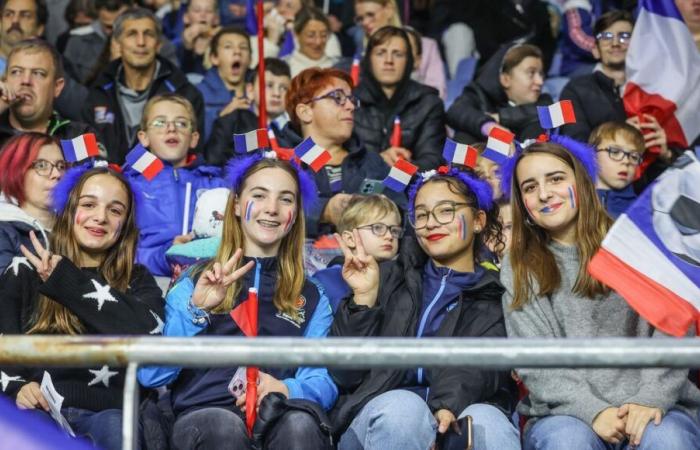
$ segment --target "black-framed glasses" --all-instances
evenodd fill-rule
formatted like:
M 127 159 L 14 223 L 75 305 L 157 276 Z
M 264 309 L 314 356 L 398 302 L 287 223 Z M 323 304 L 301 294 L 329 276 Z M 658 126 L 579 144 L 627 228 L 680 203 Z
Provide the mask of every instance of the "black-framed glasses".
M 148 123 L 148 128 L 154 128 L 152 129 L 162 130 L 166 129 L 169 124 L 173 124 L 174 128 L 179 131 L 192 131 L 192 123 L 190 120 L 182 118 L 173 120 L 172 121 L 168 120 L 163 117 L 157 117 Z
M 430 210 L 420 207 L 415 209 L 412 217 L 409 213 L 409 221 L 416 230 L 424 229 L 427 225 L 431 214 L 438 224 L 443 225 L 451 224 L 455 217 L 457 208 L 461 206 L 466 206 L 473 207 L 472 203 L 461 202 L 445 201 L 439 203 Z
M 353 94 L 347 94 L 341 89 L 336 89 L 325 94 L 311 99 L 310 102 L 315 102 L 324 99 L 330 99 L 334 101 L 337 105 L 341 107 L 345 105 L 346 101 L 350 101 L 355 108 L 359 108 L 360 102 L 358 98 Z
M 621 148 L 612 146 L 602 149 L 598 149 L 597 152 L 607 152 L 611 160 L 619 162 L 624 160 L 626 156 L 630 162 L 635 165 L 639 165 L 642 161 L 642 154 L 638 152 L 634 151 L 627 151 Z
M 620 44 L 629 44 L 631 38 L 632 32 L 622 32 L 616 33 L 605 31 L 606 32 L 601 32 L 596 35 L 596 39 L 601 42 L 610 43 L 614 41 L 614 40 Z
M 56 161 L 55 163 L 44 159 L 38 159 L 31 163 L 30 167 L 35 170 L 36 173 L 41 176 L 49 176 L 54 168 L 60 174 L 64 173 L 69 167 L 69 163 L 63 160 Z
M 399 239 L 403 236 L 404 232 L 403 228 L 400 226 L 390 226 L 383 223 L 374 223 L 366 225 L 357 227 L 357 229 L 370 229 L 375 236 L 381 237 L 385 236 L 388 230 L 390 233 L 392 238 Z

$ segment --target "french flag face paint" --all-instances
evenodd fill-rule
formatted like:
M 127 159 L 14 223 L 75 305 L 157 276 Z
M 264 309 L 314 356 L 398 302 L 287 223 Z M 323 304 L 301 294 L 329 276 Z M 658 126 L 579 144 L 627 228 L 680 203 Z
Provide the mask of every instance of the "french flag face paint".
M 459 225 L 458 223 L 460 237 L 463 241 L 467 239 L 467 228 L 466 221 L 464 215 L 460 215 L 459 218 Z
M 251 220 L 252 211 L 254 203 L 253 201 L 248 201 L 246 202 L 245 215 L 245 221 L 248 222 Z
M 572 210 L 577 208 L 576 197 L 576 192 L 574 187 L 573 186 L 569 186 L 568 188 L 569 198 Z
M 294 215 L 292 211 L 289 211 L 286 223 L 284 229 L 285 234 L 288 233 L 292 226 L 294 222 Z

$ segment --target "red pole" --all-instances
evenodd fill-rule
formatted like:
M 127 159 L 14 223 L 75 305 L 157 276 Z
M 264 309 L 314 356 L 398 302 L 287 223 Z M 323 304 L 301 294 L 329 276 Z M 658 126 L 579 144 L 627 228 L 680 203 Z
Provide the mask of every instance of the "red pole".
M 263 0 L 257 0 L 257 9 L 258 47 L 258 69 L 259 97 L 259 103 L 258 107 L 259 113 L 259 128 L 267 128 L 266 94 L 265 93 L 265 74 L 264 51 L 264 34 L 263 21 L 264 17 Z

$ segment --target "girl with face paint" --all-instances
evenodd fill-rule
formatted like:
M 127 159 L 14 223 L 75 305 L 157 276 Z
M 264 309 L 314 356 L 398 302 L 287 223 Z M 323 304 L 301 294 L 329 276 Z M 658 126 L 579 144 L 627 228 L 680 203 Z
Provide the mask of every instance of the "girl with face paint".
M 44 245 L 32 231 L 30 247 L 21 246 L 23 257 L 15 257 L 0 280 L 0 296 L 3 312 L 0 316 L 0 332 L 5 334 L 108 335 L 158 334 L 162 328 L 163 304 L 161 291 L 146 268 L 135 263 L 137 232 L 135 221 L 134 193 L 130 185 L 120 174 L 109 169 L 81 166 L 69 170 L 53 190 L 53 208 L 57 214 L 48 246 Z M 62 413 L 77 436 L 86 437 L 102 449 L 122 449 L 121 426 L 124 369 L 104 365 L 88 368 L 0 368 L 3 374 L 2 393 L 15 398 L 18 408 L 48 411 L 48 404 L 40 389 L 45 370 L 50 374 L 54 387 L 63 398 Z
M 209 262 L 190 268 L 167 294 L 166 336 L 249 336 L 246 325 L 232 320 L 231 313 L 248 298 L 250 289 L 256 289 L 258 301 L 258 335 L 319 338 L 327 335 L 332 319 L 331 308 L 327 297 L 314 282 L 306 278 L 303 269 L 303 253 L 305 231 L 304 208 L 313 206 L 316 189 L 312 179 L 295 164 L 266 156 L 254 155 L 230 163 L 229 181 L 232 188 L 224 216 L 223 232 L 217 254 Z M 175 416 L 171 442 L 174 449 L 219 448 L 223 445 L 243 449 L 253 448 L 254 442 L 247 434 L 245 420 L 246 394 L 228 388 L 239 367 L 196 369 L 152 367 L 139 370 L 139 382 L 148 387 L 172 384 L 172 403 Z M 283 407 L 285 399 L 293 399 L 317 414 L 291 410 L 279 413 L 281 418 L 263 432 L 265 448 L 283 449 L 330 448 L 330 437 L 321 430 L 319 422 L 336 400 L 338 391 L 325 368 L 261 368 L 256 402 L 260 409 Z M 256 431 L 264 425 L 255 424 Z
M 365 252 L 360 234 L 355 230 L 355 253 L 339 238 L 345 257 L 343 275 L 353 294 L 341 303 L 335 316 L 332 334 L 338 336 L 476 337 L 505 337 L 505 328 L 500 301 L 503 290 L 496 272 L 482 266 L 481 252 L 487 242 L 493 240 L 502 244 L 501 227 L 489 184 L 465 169 L 443 167 L 422 175 L 409 190 L 409 221 L 415 230 L 415 236 L 405 236 L 397 259 L 378 266 L 375 260 Z M 418 368 L 407 372 L 402 370 L 358 371 L 330 370 L 334 378 L 349 395 L 343 396 L 336 407 L 334 426 L 343 433 L 339 441 L 339 449 L 361 448 L 356 441 L 365 442 L 369 434 L 381 437 L 384 448 L 429 448 L 438 440 L 441 448 L 465 448 L 467 436 L 464 417 L 470 415 L 473 420 L 475 449 L 520 449 L 518 430 L 508 421 L 515 397 L 512 381 L 507 372 L 483 369 L 442 369 Z M 368 398 L 368 391 L 379 395 Z
M 599 201 L 595 189 L 595 150 L 568 138 L 552 135 L 552 142 L 537 142 L 518 152 L 504 167 L 504 192 L 511 193 L 512 219 L 512 237 L 510 253 L 503 262 L 501 278 L 506 289 L 503 302 L 509 336 L 549 338 L 584 337 L 642 337 L 663 336 L 635 313 L 619 295 L 594 279 L 587 272 L 588 263 L 598 249 L 612 222 Z M 700 428 L 696 416 L 700 402 L 700 391 L 687 378 L 689 370 L 647 369 L 519 369 L 518 374 L 530 393 L 518 406 L 519 413 L 536 420 L 532 426 L 526 426 L 524 449 L 560 449 L 563 441 L 571 448 L 629 448 L 699 449 Z

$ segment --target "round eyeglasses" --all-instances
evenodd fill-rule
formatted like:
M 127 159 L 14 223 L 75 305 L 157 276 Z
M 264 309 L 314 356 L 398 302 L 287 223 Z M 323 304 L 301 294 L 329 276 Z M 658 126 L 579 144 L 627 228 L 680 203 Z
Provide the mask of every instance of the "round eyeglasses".
M 357 229 L 370 229 L 375 236 L 381 237 L 385 236 L 388 230 L 390 233 L 392 238 L 399 239 L 403 236 L 404 230 L 399 226 L 390 226 L 383 223 L 376 223 L 357 227 Z
M 69 167 L 69 163 L 63 160 L 59 160 L 54 163 L 44 159 L 36 159 L 30 166 L 38 175 L 43 176 L 49 176 L 54 168 L 60 174 L 64 173 Z
M 427 225 L 430 217 L 432 215 L 436 222 L 441 225 L 451 224 L 455 217 L 457 208 L 461 206 L 467 206 L 472 207 L 472 204 L 464 202 L 459 202 L 448 201 L 437 204 L 431 211 L 420 207 L 415 209 L 413 216 L 409 215 L 409 221 L 416 230 L 424 229 Z
M 170 121 L 166 119 L 161 117 L 157 117 L 148 123 L 148 128 L 152 128 L 158 130 L 163 130 L 167 128 L 169 124 L 172 124 L 177 131 L 192 131 L 192 121 L 185 119 L 177 119 Z
M 601 32 L 596 35 L 597 40 L 605 43 L 609 43 L 616 42 L 622 45 L 630 44 L 629 43 L 632 34 L 629 32 L 620 32 L 616 34 L 612 32 L 607 31 L 605 32 Z
M 330 99 L 334 101 L 337 105 L 341 107 L 345 105 L 346 101 L 350 101 L 352 105 L 356 108 L 360 108 L 360 102 L 358 98 L 353 94 L 348 95 L 341 89 L 336 89 L 325 94 L 311 99 L 310 103 L 325 99 Z
M 642 154 L 638 152 L 634 151 L 627 151 L 617 147 L 612 146 L 602 149 L 598 149 L 597 152 L 607 152 L 611 160 L 618 162 L 623 161 L 626 156 L 630 162 L 635 165 L 639 165 L 642 161 Z

